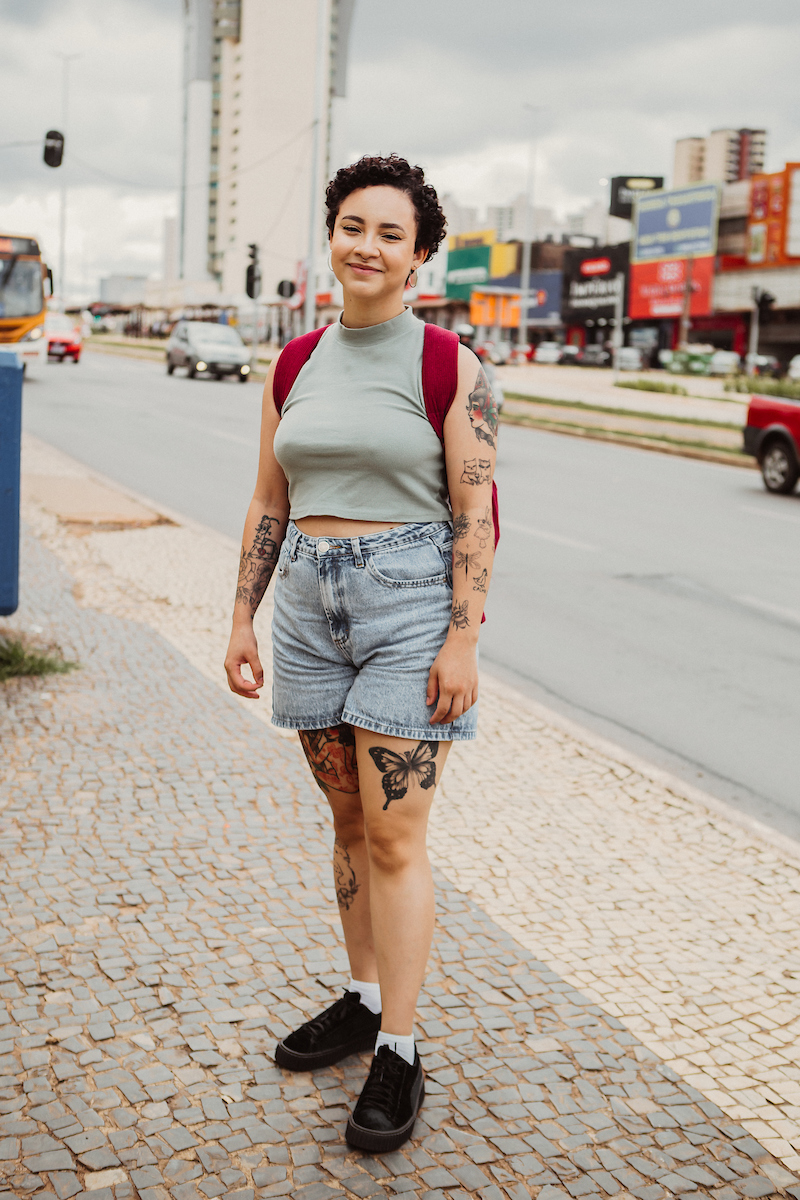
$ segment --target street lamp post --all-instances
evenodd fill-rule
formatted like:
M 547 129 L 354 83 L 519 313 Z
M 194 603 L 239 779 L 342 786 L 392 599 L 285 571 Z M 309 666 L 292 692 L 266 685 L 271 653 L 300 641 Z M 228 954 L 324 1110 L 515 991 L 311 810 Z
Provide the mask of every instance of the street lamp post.
M 311 153 L 309 234 L 304 312 L 304 322 L 305 332 L 310 332 L 316 327 L 316 285 L 318 246 L 320 229 L 318 202 L 320 167 L 320 146 L 325 114 L 327 71 L 326 40 L 327 24 L 327 0 L 317 0 L 317 47 L 315 73 L 314 116 Z
M 525 225 L 521 256 L 520 273 L 520 306 L 518 340 L 519 349 L 523 353 L 527 344 L 529 320 L 531 260 L 532 244 L 535 234 L 535 214 L 533 208 L 533 199 L 535 179 L 536 153 L 535 139 L 531 138 L 528 144 L 528 159 L 525 198 Z M 544 111 L 542 107 L 525 103 L 524 108 L 533 114 Z
M 62 169 L 61 184 L 59 226 L 59 306 L 62 312 L 65 307 L 66 296 L 65 275 L 66 253 L 66 225 L 67 191 L 66 176 Z M 62 59 L 62 131 L 66 139 L 68 128 L 68 112 L 69 68 L 71 60 L 81 57 L 80 53 L 53 52 Z

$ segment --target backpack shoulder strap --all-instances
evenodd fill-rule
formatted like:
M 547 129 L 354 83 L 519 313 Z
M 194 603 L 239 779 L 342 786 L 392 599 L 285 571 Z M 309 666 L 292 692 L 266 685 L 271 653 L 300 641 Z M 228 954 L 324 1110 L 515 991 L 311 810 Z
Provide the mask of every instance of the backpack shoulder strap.
M 283 406 L 302 367 L 307 362 L 328 327 L 324 326 L 297 337 L 288 342 L 281 352 L 273 377 L 273 398 L 279 417 Z
M 459 339 L 456 333 L 427 322 L 424 331 L 422 366 L 422 389 L 428 418 L 442 444 L 445 419 L 454 399 L 458 384 L 458 355 Z M 492 510 L 496 548 L 500 538 L 499 511 L 496 483 L 492 484 Z
M 459 339 L 456 333 L 431 323 L 425 323 L 422 362 L 422 389 L 428 418 L 441 442 L 443 440 L 444 422 L 456 393 L 458 382 L 458 357 Z

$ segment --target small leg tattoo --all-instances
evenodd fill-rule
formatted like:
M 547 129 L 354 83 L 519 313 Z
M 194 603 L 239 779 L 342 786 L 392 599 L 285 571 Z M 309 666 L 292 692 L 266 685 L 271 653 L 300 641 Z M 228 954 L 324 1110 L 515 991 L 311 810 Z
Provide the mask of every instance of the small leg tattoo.
M 339 907 L 348 911 L 358 891 L 359 887 L 346 845 L 337 837 L 334 844 L 334 856 L 333 861 L 336 896 Z
M 382 787 L 387 798 L 382 810 L 386 811 L 391 801 L 405 796 L 411 781 L 418 780 L 423 791 L 434 787 L 436 782 L 436 768 L 434 760 L 438 752 L 439 743 L 420 741 L 415 750 L 398 753 L 383 747 L 369 747 L 369 753 L 382 775 Z
M 352 728 L 345 723 L 338 726 L 319 730 L 301 730 L 299 737 L 309 765 L 320 788 L 326 793 L 331 789 L 353 795 L 359 792 L 359 784 L 355 737 Z

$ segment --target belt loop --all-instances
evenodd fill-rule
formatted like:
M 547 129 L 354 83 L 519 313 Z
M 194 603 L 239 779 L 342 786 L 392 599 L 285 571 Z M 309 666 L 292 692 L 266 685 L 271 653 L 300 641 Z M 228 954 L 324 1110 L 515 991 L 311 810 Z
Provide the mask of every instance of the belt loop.
M 359 537 L 355 537 L 350 539 L 352 551 L 354 556 L 356 568 L 362 568 L 364 565 L 364 561 L 361 549 Z
M 290 532 L 290 558 L 293 563 L 297 558 L 298 548 L 301 532 L 295 524 Z

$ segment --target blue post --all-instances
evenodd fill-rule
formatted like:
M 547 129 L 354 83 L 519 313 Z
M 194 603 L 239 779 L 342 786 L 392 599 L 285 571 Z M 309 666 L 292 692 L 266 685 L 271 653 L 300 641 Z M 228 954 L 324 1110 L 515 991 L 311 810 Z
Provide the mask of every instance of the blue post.
M 0 347 L 0 616 L 12 615 L 18 607 L 21 424 L 23 366 L 19 362 L 16 352 Z

